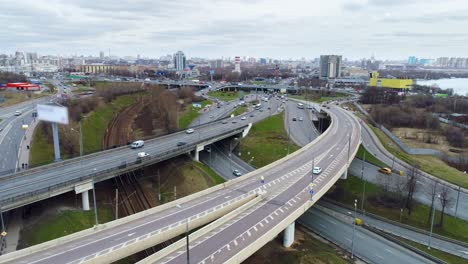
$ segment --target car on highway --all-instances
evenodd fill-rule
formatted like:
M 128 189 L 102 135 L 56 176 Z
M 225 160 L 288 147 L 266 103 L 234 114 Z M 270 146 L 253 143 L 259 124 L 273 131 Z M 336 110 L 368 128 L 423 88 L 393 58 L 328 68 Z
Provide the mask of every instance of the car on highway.
M 138 158 L 142 158 L 149 157 L 149 153 L 145 152 L 139 152 L 137 155 Z
M 235 169 L 234 171 L 233 169 L 233 175 L 237 176 L 238 177 L 242 175 L 242 174 L 239 170 Z
M 292 121 L 297 121 L 297 119 L 298 118 L 294 117 L 293 116 Z
M 190 134 L 194 133 L 194 129 L 190 129 L 192 128 L 186 130 L 187 135 L 188 134 Z
M 313 168 L 313 174 L 316 174 L 317 175 L 321 173 L 322 172 L 322 168 L 321 167 L 317 167 L 317 166 Z
M 225 120 L 224 120 L 220 123 L 225 124 L 229 123 Z
M 23 113 L 20 111 L 15 111 L 14 115 L 17 116 L 19 116 Z
M 212 119 L 215 117 L 212 115 L 210 115 L 209 118 Z
M 254 117 L 254 114 L 251 114 L 250 117 Z
M 177 146 L 180 146 L 178 147 L 186 145 L 188 143 L 181 141 L 179 142 L 177 142 Z
M 240 118 L 242 119 L 240 120 L 246 120 L 246 117 L 244 116 Z
M 379 169 L 378 172 L 389 175 L 392 173 L 391 169 L 390 169 L 386 167 L 383 167 Z
M 237 123 L 237 120 L 232 120 L 232 123 Z
M 303 121 L 303 117 L 299 117 L 299 121 Z
M 133 149 L 140 148 L 144 146 L 144 141 L 142 140 L 136 140 L 138 141 L 133 141 L 135 142 L 131 143 L 130 147 Z

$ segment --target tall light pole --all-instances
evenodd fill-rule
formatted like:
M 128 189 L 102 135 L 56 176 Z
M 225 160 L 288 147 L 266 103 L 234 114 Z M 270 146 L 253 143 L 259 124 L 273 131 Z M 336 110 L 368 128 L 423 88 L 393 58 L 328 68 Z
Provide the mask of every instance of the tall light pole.
M 355 225 L 356 219 L 357 202 L 357 199 L 355 199 L 354 202 L 354 210 L 353 227 L 352 244 L 351 259 L 355 258 L 354 257 L 354 245 L 355 231 L 356 223 Z
M 363 151 L 363 158 L 361 170 L 361 179 L 363 182 L 363 190 L 361 204 L 361 211 L 364 212 L 364 208 L 365 192 L 366 182 L 364 178 L 364 166 L 366 158 L 366 151 Z
M 428 249 L 431 249 L 431 244 L 433 229 L 434 220 L 435 210 L 435 204 L 433 207 L 432 214 L 431 225 L 428 244 Z M 440 199 L 440 195 L 438 195 L 439 200 Z
M 187 257 L 187 264 L 191 263 L 190 262 L 189 245 L 189 220 L 187 217 L 186 228 L 186 247 L 187 255 L 186 253 Z
M 229 154 L 230 168 L 231 172 L 233 171 L 232 168 L 232 143 L 233 141 L 230 142 Z M 239 139 L 236 137 L 233 139 L 236 141 Z

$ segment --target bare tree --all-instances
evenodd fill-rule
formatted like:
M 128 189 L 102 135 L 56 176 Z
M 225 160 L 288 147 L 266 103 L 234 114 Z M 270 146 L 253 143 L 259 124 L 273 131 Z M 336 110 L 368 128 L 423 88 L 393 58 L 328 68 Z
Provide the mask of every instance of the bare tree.
M 453 196 L 452 198 L 450 191 L 451 193 L 450 187 L 443 185 L 441 189 L 441 192 L 439 196 L 439 200 L 442 208 L 441 213 L 439 224 L 440 227 L 444 226 L 443 225 L 444 216 L 446 207 L 450 207 L 453 203 Z
M 427 222 L 430 223 L 432 215 L 434 204 L 437 193 L 437 189 L 438 181 L 434 180 L 433 180 L 430 185 L 426 192 L 429 197 L 431 201 L 431 203 L 428 217 Z
M 405 201 L 405 207 L 408 211 L 408 215 L 412 215 L 411 214 L 413 207 L 413 198 L 414 194 L 416 191 L 417 187 L 417 183 L 419 176 L 419 172 L 418 167 L 414 166 L 411 169 L 410 174 L 408 175 L 406 184 L 405 188 L 407 192 L 406 198 Z

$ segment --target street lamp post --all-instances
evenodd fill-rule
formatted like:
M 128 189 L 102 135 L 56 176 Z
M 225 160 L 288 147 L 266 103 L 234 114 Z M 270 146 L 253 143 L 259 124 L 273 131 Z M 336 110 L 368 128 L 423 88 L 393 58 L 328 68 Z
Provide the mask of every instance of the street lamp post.
M 431 243 L 433 230 L 434 219 L 435 211 L 435 206 L 434 204 L 432 212 L 431 225 L 428 244 L 428 248 L 430 251 L 431 247 Z M 438 198 L 440 198 L 440 195 L 438 195 Z
M 354 257 L 354 245 L 355 231 L 356 225 L 355 223 L 356 219 L 357 203 L 357 199 L 355 199 L 354 202 L 354 210 L 353 227 L 352 243 L 351 258 L 352 260 Z
M 363 177 L 364 177 L 364 171 L 365 167 L 364 166 L 366 158 L 366 153 L 367 152 L 363 151 L 363 158 L 361 170 L 361 179 L 363 183 L 363 190 L 361 204 L 361 211 L 364 212 L 364 206 L 365 194 L 366 182 Z

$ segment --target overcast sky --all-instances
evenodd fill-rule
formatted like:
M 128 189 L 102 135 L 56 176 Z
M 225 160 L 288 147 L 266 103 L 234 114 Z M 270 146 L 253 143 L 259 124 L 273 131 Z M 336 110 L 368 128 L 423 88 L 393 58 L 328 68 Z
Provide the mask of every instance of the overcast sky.
M 60 55 L 98 55 L 100 50 L 119 56 L 136 56 L 157 57 L 183 50 L 188 57 L 204 57 L 209 58 L 243 56 L 283 58 L 313 58 L 323 54 L 340 54 L 352 60 L 374 55 L 380 59 L 402 59 L 412 55 L 431 58 L 443 56 L 457 56 L 468 57 L 468 0 L 269 0 L 131 0 L 127 1 L 111 0 L 0 0 L 0 36 L 0 53 L 12 53 L 17 50 Z

